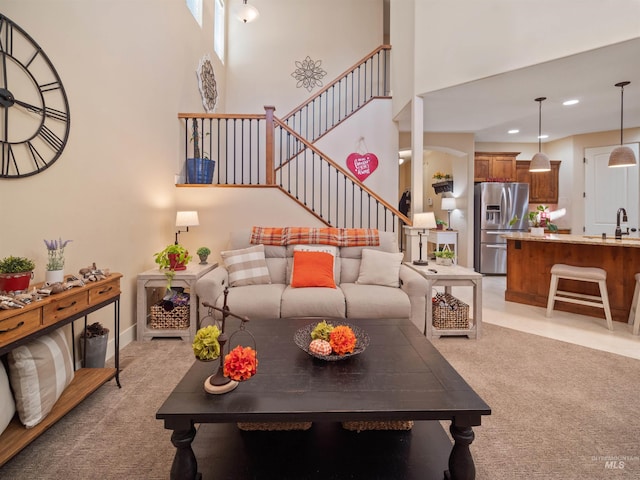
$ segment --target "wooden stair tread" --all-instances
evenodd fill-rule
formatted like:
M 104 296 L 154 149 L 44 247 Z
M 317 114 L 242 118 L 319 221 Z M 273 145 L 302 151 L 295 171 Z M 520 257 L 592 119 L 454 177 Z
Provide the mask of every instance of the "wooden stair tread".
M 37 425 L 29 429 L 25 428 L 20 422 L 17 414 L 7 428 L 0 436 L 0 467 L 76 406 L 105 383 L 116 376 L 116 368 L 82 368 L 75 372 L 73 380 L 64 391 L 49 414 Z

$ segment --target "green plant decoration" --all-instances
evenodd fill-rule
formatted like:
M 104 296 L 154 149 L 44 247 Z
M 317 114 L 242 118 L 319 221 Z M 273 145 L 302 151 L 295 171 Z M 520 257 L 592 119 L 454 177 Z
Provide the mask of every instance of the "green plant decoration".
M 180 245 L 171 244 L 161 251 L 154 254 L 155 259 L 155 263 L 159 264 L 159 269 L 170 268 L 171 262 L 170 264 L 169 254 L 176 254 L 177 262 L 187 264 L 192 258 L 188 253 L 187 249 Z
M 437 257 L 441 258 L 454 259 L 455 257 L 455 252 L 451 250 L 440 250 L 434 252 L 434 256 Z
M 6 274 L 15 273 L 29 272 L 35 270 L 35 263 L 31 260 L 25 257 L 18 257 L 10 256 L 3 258 L 0 262 L 0 273 Z
M 200 247 L 196 252 L 198 256 L 208 256 L 211 252 L 211 250 L 209 248 L 205 247 Z
M 219 328 L 213 324 L 199 329 L 196 333 L 192 346 L 196 358 L 205 361 L 217 359 L 220 355 L 220 346 L 218 339 L 221 333 Z

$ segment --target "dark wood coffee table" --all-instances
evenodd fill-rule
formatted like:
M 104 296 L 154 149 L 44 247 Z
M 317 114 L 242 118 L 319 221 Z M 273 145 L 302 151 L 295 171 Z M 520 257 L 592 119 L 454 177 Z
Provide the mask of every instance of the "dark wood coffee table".
M 278 437 L 294 438 L 294 446 L 306 445 L 307 450 L 325 449 L 337 442 L 348 442 L 338 449 L 343 455 L 349 441 L 369 441 L 374 445 L 389 440 L 388 449 L 401 467 L 415 452 L 416 442 L 443 431 L 437 420 L 450 420 L 453 448 L 446 434 L 438 436 L 439 448 L 445 441 L 450 451 L 445 479 L 475 479 L 475 468 L 469 447 L 475 437 L 472 427 L 480 425 L 482 416 L 491 414 L 490 408 L 409 320 L 348 319 L 342 322 L 354 324 L 366 331 L 370 338 L 370 346 L 361 354 L 338 362 L 328 362 L 313 358 L 296 346 L 293 340 L 294 332 L 317 319 L 276 319 L 251 322 L 246 326 L 255 337 L 259 362 L 257 375 L 227 394 L 213 395 L 204 392 L 203 381 L 217 369 L 217 362 L 195 362 L 158 411 L 155 418 L 164 420 L 165 428 L 173 430 L 171 441 L 177 449 L 171 471 L 171 479 L 200 478 L 196 459 L 192 446 L 196 433 L 195 424 L 234 424 L 238 422 L 316 422 L 307 432 L 237 432 L 235 425 L 219 425 L 218 435 L 207 426 L 202 426 L 215 441 L 207 448 L 219 454 L 215 459 L 248 463 L 249 453 L 270 452 Z M 239 465 L 234 473 L 213 478 L 344 478 L 338 474 L 323 474 L 321 465 L 308 465 L 314 461 L 313 455 L 291 451 L 287 462 L 297 459 L 300 468 L 309 470 L 290 477 L 260 469 L 260 461 Z M 329 423 L 348 421 L 415 420 L 417 425 L 410 432 L 352 432 L 336 433 Z M 402 478 L 434 478 L 422 472 L 414 472 Z M 342 460 L 351 467 L 361 460 L 349 457 Z M 425 451 L 437 447 L 427 442 L 419 447 Z M 227 332 L 233 332 L 235 324 L 227 319 Z M 363 465 L 371 460 L 364 451 Z M 362 467 L 363 478 L 372 478 Z M 404 441 L 406 446 L 404 455 L 399 449 Z M 329 465 L 332 459 L 320 455 Z M 351 472 L 345 478 L 358 478 Z M 215 465 L 211 469 L 213 473 L 220 471 Z

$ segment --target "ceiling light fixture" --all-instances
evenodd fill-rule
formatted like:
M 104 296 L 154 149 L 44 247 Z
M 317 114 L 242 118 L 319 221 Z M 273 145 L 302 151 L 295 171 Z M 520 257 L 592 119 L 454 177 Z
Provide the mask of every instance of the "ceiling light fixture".
M 539 141 L 539 152 L 534 155 L 531 161 L 529 171 L 532 172 L 543 172 L 550 171 L 551 169 L 550 161 L 547 155 L 541 152 L 541 140 L 542 136 L 541 131 L 541 109 L 542 101 L 546 100 L 546 97 L 540 97 L 535 99 L 536 102 L 539 102 L 539 133 L 538 137 Z
M 608 165 L 610 167 L 623 167 L 634 166 L 637 164 L 634 152 L 629 147 L 623 146 L 623 103 L 624 87 L 631 83 L 628 81 L 623 81 L 614 85 L 621 88 L 621 112 L 620 116 L 621 120 L 620 133 L 620 147 L 615 148 L 610 155 Z
M 575 99 L 570 99 L 572 100 L 568 100 L 564 102 L 563 101 L 563 106 L 571 106 L 579 103 L 579 100 Z
M 247 4 L 247 0 L 243 0 L 243 4 L 236 9 L 235 14 L 238 19 L 244 23 L 249 23 L 253 21 L 258 18 L 259 12 L 256 7 L 251 5 Z
M 516 134 L 520 132 L 520 130 L 518 129 L 512 129 L 508 131 L 508 134 Z

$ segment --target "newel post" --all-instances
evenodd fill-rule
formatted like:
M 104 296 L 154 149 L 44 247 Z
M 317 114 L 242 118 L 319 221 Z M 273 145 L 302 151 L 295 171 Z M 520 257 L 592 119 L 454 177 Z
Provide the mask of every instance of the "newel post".
M 265 117 L 266 123 L 265 150 L 265 164 L 266 184 L 270 186 L 274 184 L 274 140 L 275 127 L 274 122 L 274 116 L 275 106 L 265 106 Z

